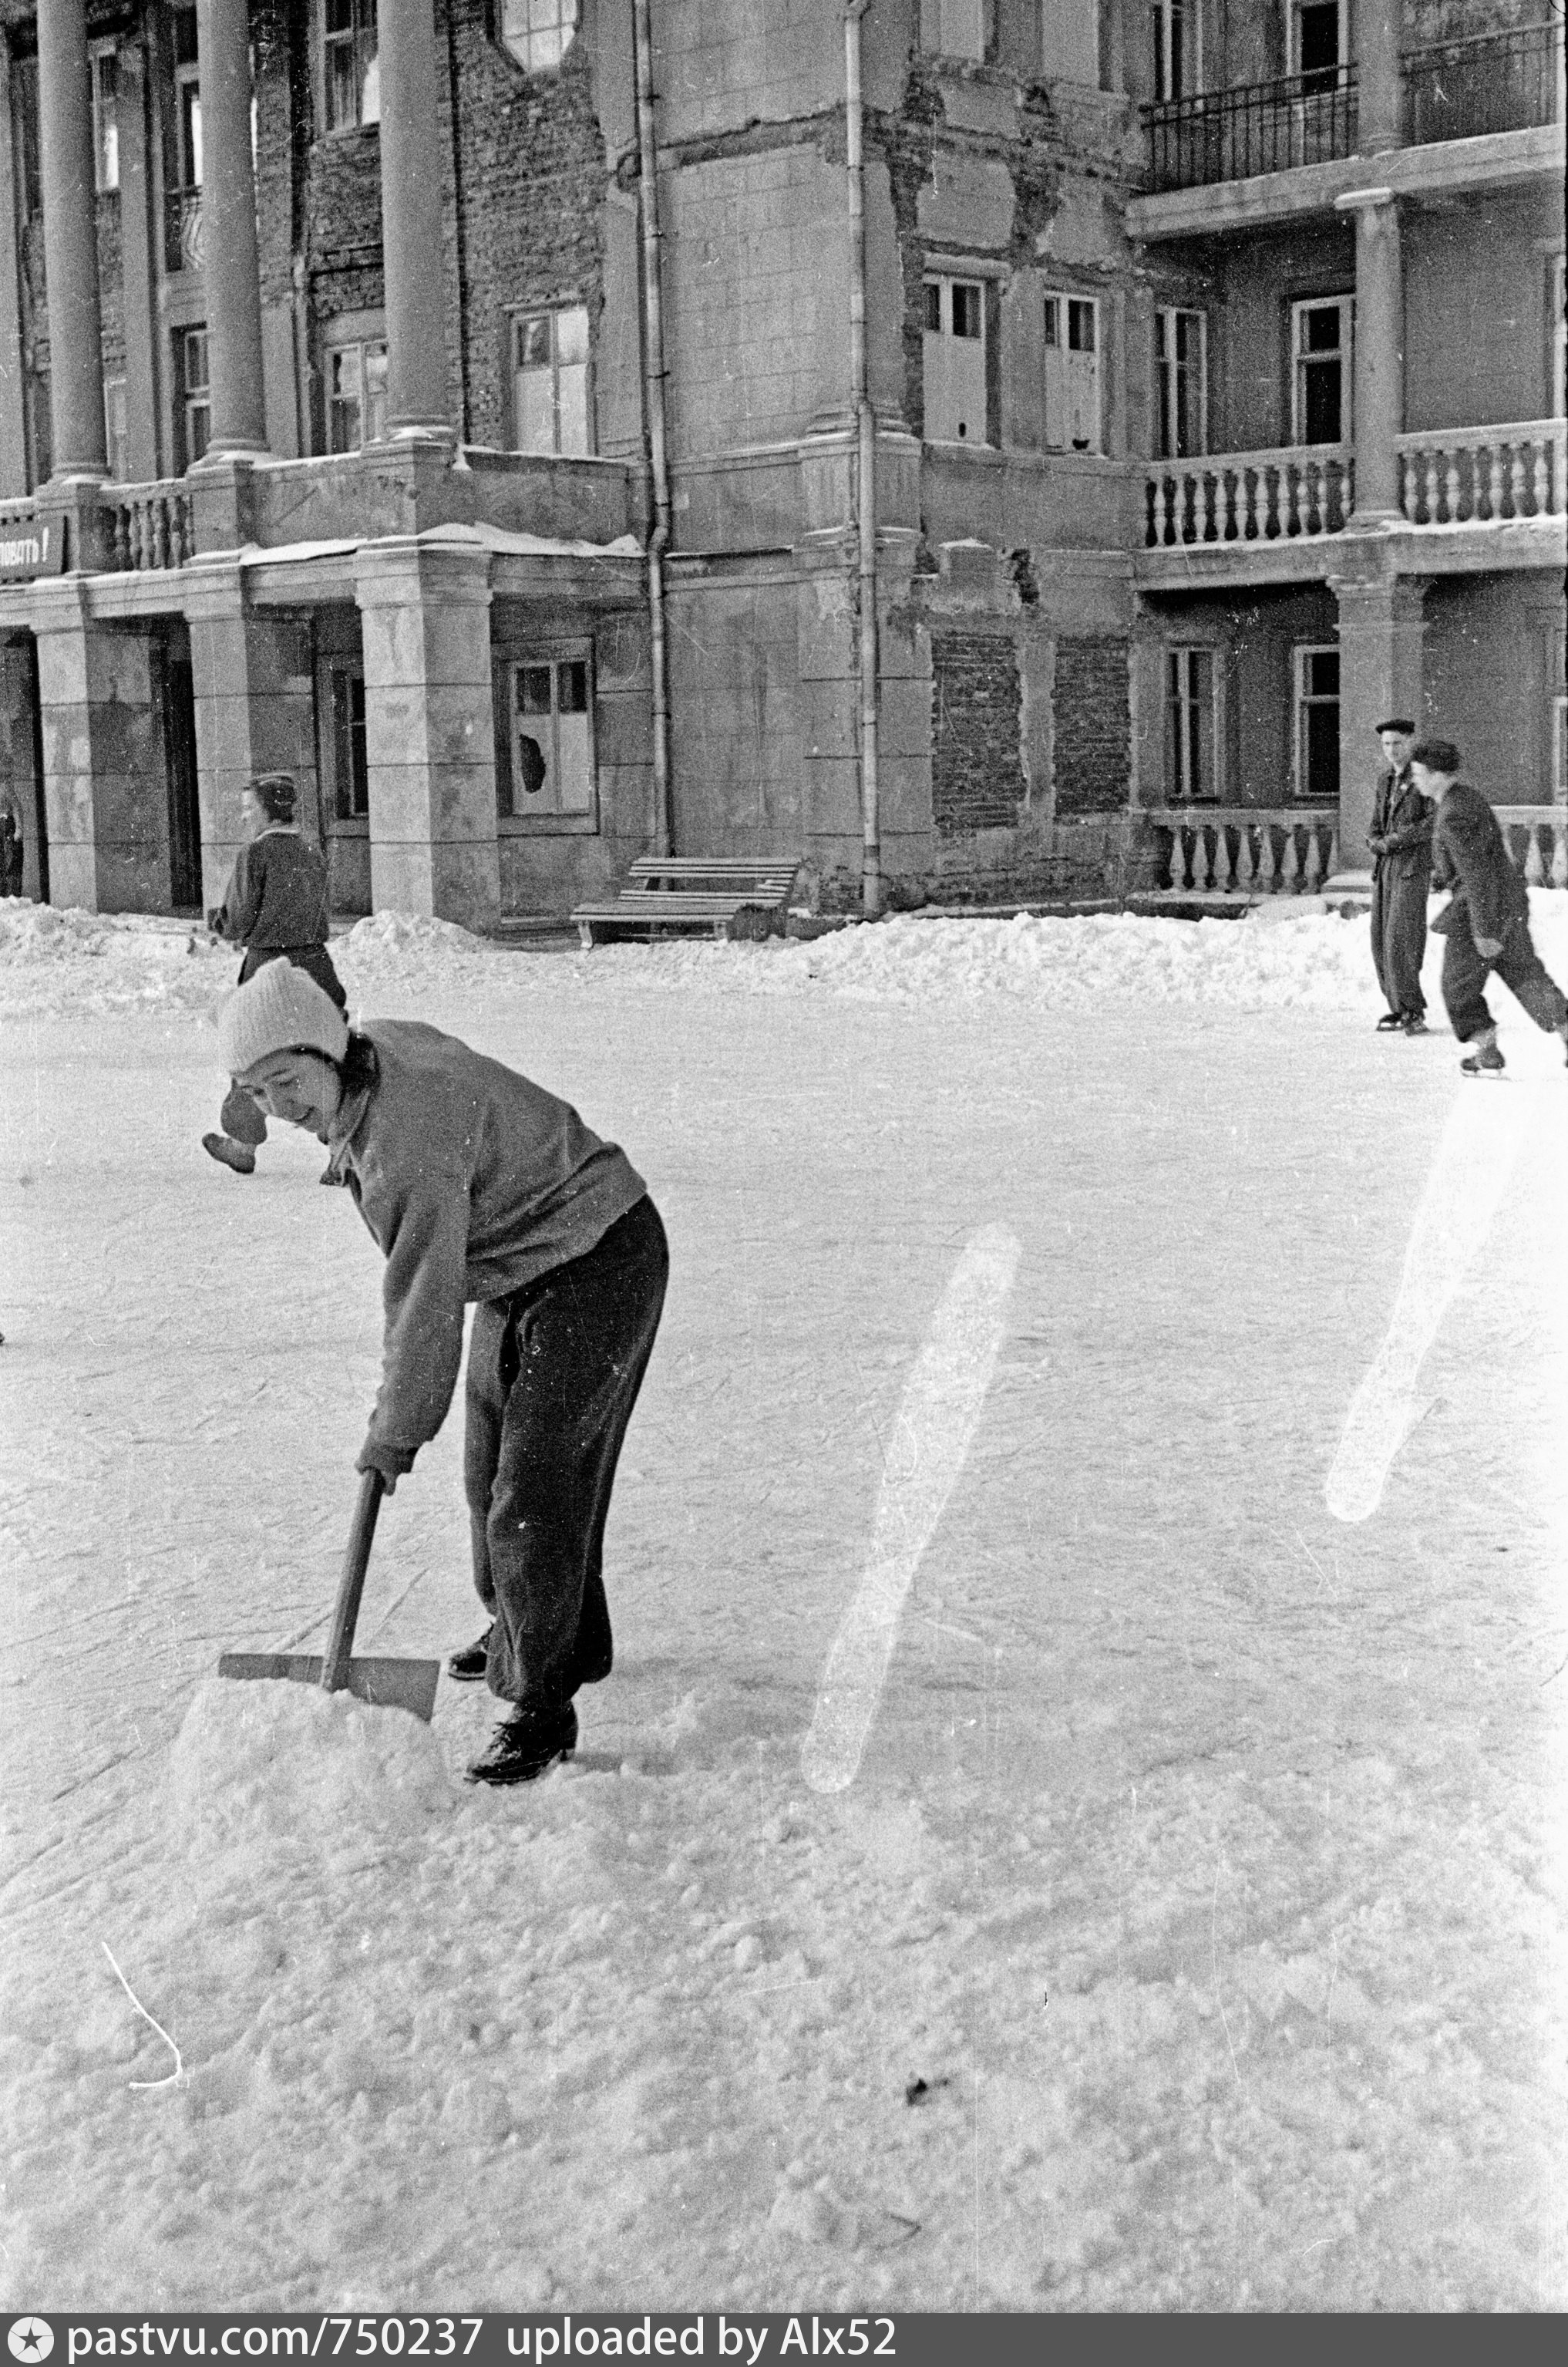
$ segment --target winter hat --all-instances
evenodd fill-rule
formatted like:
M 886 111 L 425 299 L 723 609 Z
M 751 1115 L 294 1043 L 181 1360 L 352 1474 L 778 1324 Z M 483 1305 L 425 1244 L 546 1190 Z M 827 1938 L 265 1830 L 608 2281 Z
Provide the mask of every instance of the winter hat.
M 1458 773 L 1461 759 L 1459 748 L 1452 742 L 1438 738 L 1419 741 L 1412 750 L 1410 762 L 1420 764 L 1434 772 L 1451 775 Z
M 254 794 L 272 821 L 292 822 L 295 816 L 297 790 L 293 777 L 284 773 L 276 773 L 254 777 L 243 785 L 245 789 Z
M 1415 721 L 1407 718 L 1393 718 L 1378 722 L 1374 727 L 1374 731 L 1380 735 L 1385 732 L 1397 732 L 1406 736 L 1414 736 L 1416 727 Z
M 268 962 L 228 997 L 220 1009 L 217 1023 L 224 1067 L 231 1077 L 239 1077 L 274 1053 L 299 1048 L 319 1053 L 337 1064 L 345 1058 L 349 1031 L 343 1013 L 310 975 L 282 957 Z

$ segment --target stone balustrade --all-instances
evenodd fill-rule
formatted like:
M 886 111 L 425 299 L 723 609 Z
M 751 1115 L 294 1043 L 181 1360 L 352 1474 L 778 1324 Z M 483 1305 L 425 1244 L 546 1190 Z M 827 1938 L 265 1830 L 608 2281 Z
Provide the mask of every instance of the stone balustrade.
M 1150 548 L 1322 537 L 1342 531 L 1354 505 L 1353 446 L 1348 445 L 1294 447 L 1152 462 L 1146 468 L 1145 542 Z
M 1431 527 L 1563 516 L 1568 479 L 1568 422 L 1560 419 L 1433 431 L 1397 437 L 1401 479 L 1401 505 L 1406 520 L 1414 526 Z
M 1568 805 L 1498 805 L 1493 809 L 1508 842 L 1513 861 L 1522 868 L 1528 885 L 1568 889 Z
M 141 572 L 178 567 L 196 554 L 189 493 L 181 481 L 105 488 L 100 513 L 105 567 L 115 572 Z
M 1144 819 L 1165 837 L 1169 888 L 1176 891 L 1254 895 L 1315 894 L 1338 867 L 1337 813 L 1334 808 L 1316 806 L 1268 809 L 1207 806 L 1148 809 Z

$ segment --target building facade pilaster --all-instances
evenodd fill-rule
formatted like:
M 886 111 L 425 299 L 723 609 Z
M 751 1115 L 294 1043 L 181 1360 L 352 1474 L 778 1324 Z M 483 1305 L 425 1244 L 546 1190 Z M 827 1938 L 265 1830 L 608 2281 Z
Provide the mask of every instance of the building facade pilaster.
M 51 903 L 97 912 L 166 912 L 169 903 L 170 866 L 167 779 L 152 642 L 145 632 L 104 624 L 89 615 L 81 577 L 38 586 L 33 609 Z
M 372 907 L 444 918 L 475 929 L 488 926 L 501 909 L 488 554 L 479 549 L 401 538 L 364 546 L 355 561 L 355 595 L 362 629 Z
M 1396 199 L 1387 187 L 1348 192 L 1336 200 L 1337 210 L 1354 212 L 1356 224 L 1356 293 L 1353 417 L 1355 457 L 1355 521 L 1375 522 L 1400 517 L 1398 440 L 1404 423 L 1404 290 L 1400 225 Z
M 158 377 L 155 357 L 159 316 L 155 291 L 153 209 L 156 182 L 151 152 L 147 50 L 141 40 L 126 40 L 118 51 L 118 121 L 126 424 L 126 476 L 132 482 L 149 482 L 161 475 L 157 430 Z
M 38 14 L 40 164 L 51 360 L 51 412 L 54 478 L 105 478 L 107 470 L 95 196 L 95 163 L 85 0 L 49 0 Z
M 444 290 L 446 278 L 442 231 L 442 159 L 436 78 L 433 0 L 399 0 L 379 14 L 381 207 L 388 361 L 387 417 L 389 434 L 451 435 L 446 378 Z
M 1402 12 L 1398 0 L 1353 0 L 1352 53 L 1356 61 L 1358 95 L 1358 146 L 1360 153 L 1372 156 L 1404 145 L 1403 95 L 1400 66 L 1400 37 Z
M 1375 733 L 1379 722 L 1402 715 L 1423 728 L 1423 657 L 1425 580 L 1369 570 L 1328 578 L 1338 609 L 1340 787 L 1338 843 L 1342 868 L 1350 871 L 1364 869 L 1370 860 L 1366 844 L 1382 755 Z
M 282 771 L 294 776 L 299 793 L 297 814 L 303 835 L 320 840 L 310 629 L 306 620 L 254 610 L 248 606 L 242 569 L 233 562 L 189 566 L 182 572 L 180 588 L 190 640 L 197 764 L 204 911 L 220 902 L 243 837 L 240 795 L 246 782 L 260 773 Z
M 203 237 L 210 395 L 209 453 L 215 458 L 267 450 L 254 181 L 251 141 L 251 82 L 248 0 L 197 0 L 197 32 L 204 142 Z
M 7 199 L 17 185 L 15 151 L 10 48 L 6 33 L 0 28 L 0 190 L 8 194 L 6 202 L 0 206 L 0 382 L 7 391 L 7 399 L 0 402 L 0 497 L 23 494 L 28 489 L 28 458 L 23 391 L 25 383 L 22 335 L 20 244 L 17 206 Z

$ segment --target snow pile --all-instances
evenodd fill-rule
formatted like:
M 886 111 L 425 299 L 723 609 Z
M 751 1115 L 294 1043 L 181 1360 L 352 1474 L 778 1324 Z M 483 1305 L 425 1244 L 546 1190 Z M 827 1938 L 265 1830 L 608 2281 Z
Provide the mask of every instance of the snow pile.
M 482 984 L 494 986 L 497 949 L 489 942 L 453 922 L 394 912 L 378 912 L 356 922 L 344 937 L 333 940 L 332 953 L 344 976 L 356 987 Z
M 0 1015 L 105 1014 L 163 1006 L 206 1012 L 233 976 L 234 950 L 186 923 L 160 915 L 105 915 L 10 899 L 0 902 Z
M 424 1724 L 410 1716 L 378 1715 L 346 1693 L 329 1697 L 313 1685 L 282 1681 L 216 1681 L 200 1687 L 189 1709 L 170 1760 L 171 1795 L 176 1826 L 189 1847 L 209 1852 L 232 1848 L 247 1853 L 276 1840 L 350 1840 L 390 1836 L 422 1839 L 453 1805 L 445 1761 Z

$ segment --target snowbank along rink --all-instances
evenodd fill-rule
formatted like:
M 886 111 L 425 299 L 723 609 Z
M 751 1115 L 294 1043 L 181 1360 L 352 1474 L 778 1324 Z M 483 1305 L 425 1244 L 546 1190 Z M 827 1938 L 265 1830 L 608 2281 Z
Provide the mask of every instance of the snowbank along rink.
M 1565 1251 L 1568 1076 L 1500 989 L 1507 1085 L 1463 1083 L 1452 1037 L 1382 1038 L 1364 924 L 1299 908 L 1232 923 L 899 921 L 803 945 L 501 954 L 444 924 L 376 917 L 334 945 L 355 1009 L 444 1024 L 570 1098 L 649 1177 L 675 1260 L 666 1321 L 627 1444 L 607 1545 L 617 1670 L 583 1695 L 580 1757 L 534 1787 L 491 1796 L 458 1781 L 491 1709 L 444 1682 L 432 1727 L 292 1686 L 218 1682 L 219 1650 L 319 1640 L 330 1607 L 378 1362 L 381 1260 L 344 1195 L 318 1190 L 319 1146 L 278 1129 L 246 1183 L 202 1157 L 220 1092 L 209 1013 L 234 962 L 168 921 L 0 907 L 6 1779 L 4 2112 L 13 2141 L 0 2279 L 9 2308 L 1561 2308 L 1568 2298 L 1562 2228 Z M 359 1648 L 432 1656 L 476 1632 L 459 1468 L 460 1405 L 381 1517 Z M 875 1569 L 885 1668 L 842 1786 L 808 1782 L 803 1755 L 835 1642 Z M 932 1515 L 919 1407 L 959 1403 L 968 1443 Z M 933 1328 L 966 1251 L 989 1280 L 990 1333 Z M 1537 895 L 1537 943 L 1568 974 L 1564 898 Z M 1360 1500 L 1328 1506 L 1358 1402 Z

